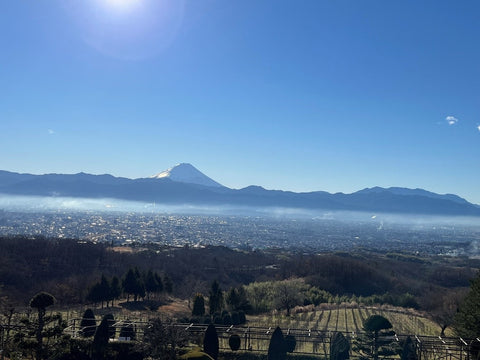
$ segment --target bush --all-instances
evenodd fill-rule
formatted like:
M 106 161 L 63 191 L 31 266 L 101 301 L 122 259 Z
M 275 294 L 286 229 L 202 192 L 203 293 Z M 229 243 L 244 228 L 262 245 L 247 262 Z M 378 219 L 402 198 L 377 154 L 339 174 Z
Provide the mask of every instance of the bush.
M 240 317 L 238 312 L 232 312 L 231 316 L 231 320 L 233 325 L 239 325 L 240 323 Z
M 292 335 L 288 335 L 284 337 L 285 348 L 286 352 L 290 353 L 294 352 L 294 351 L 296 347 L 296 340 L 294 336 Z
M 246 323 L 246 316 L 244 311 L 239 311 L 239 322 L 240 320 L 239 324 L 243 324 Z
M 240 336 L 236 334 L 232 334 L 229 339 L 229 345 L 231 350 L 234 351 L 240 350 L 239 349 L 241 345 L 241 341 Z
M 222 321 L 224 326 L 225 325 L 232 325 L 232 319 L 230 315 L 230 314 L 226 313 L 228 314 L 224 315 Z
M 213 360 L 212 357 L 205 353 L 200 351 L 201 350 L 193 350 L 181 356 L 180 359 L 186 359 L 205 360 Z

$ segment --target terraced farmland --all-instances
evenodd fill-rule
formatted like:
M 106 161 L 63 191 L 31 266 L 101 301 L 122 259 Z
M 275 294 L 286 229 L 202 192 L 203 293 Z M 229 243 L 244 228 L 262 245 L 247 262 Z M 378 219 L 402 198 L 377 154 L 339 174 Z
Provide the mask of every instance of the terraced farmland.
M 277 314 L 254 316 L 249 316 L 249 325 L 257 327 L 274 327 L 279 326 L 283 329 L 298 329 L 328 331 L 339 331 L 348 333 L 361 331 L 363 321 L 371 315 L 377 314 L 385 317 L 390 320 L 393 326 L 393 330 L 398 334 L 411 334 L 432 336 L 436 336 L 440 335 L 440 326 L 420 313 L 401 309 L 389 309 L 378 307 L 352 307 L 349 305 L 340 305 L 327 308 L 316 308 L 311 311 L 293 314 L 288 317 L 283 314 Z M 452 336 L 451 330 L 447 328 L 446 335 Z

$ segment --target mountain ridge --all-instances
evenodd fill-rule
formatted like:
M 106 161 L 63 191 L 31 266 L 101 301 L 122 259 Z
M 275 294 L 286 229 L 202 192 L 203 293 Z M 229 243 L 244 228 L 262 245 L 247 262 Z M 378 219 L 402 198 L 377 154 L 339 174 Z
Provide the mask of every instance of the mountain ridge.
M 262 207 L 281 207 L 330 210 L 361 211 L 437 215 L 457 215 L 480 216 L 480 207 L 454 194 L 437 194 L 426 190 L 395 187 L 387 188 L 375 187 L 363 189 L 350 194 L 338 193 L 333 194 L 324 191 L 298 192 L 278 190 L 268 190 L 255 184 L 241 189 L 232 189 L 224 186 L 206 176 L 189 164 L 195 171 L 187 171 L 187 175 L 200 173 L 198 183 L 192 182 L 192 177 L 183 178 L 164 176 L 133 179 L 112 176 L 108 174 L 96 175 L 83 173 L 71 174 L 47 174 L 43 175 L 23 174 L 0 170 L 0 195 L 21 195 L 78 197 L 93 198 L 109 198 L 170 204 L 215 205 L 224 205 Z M 213 182 L 208 181 L 206 186 L 204 179 L 209 179 Z

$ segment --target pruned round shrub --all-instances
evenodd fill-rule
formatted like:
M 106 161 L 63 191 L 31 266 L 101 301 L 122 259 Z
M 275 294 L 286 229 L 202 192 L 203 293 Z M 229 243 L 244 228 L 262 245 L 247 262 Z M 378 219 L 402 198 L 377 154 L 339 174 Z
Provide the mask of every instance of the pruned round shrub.
M 241 340 L 240 336 L 236 334 L 232 334 L 229 338 L 229 344 L 230 348 L 232 351 L 236 351 L 239 350 L 241 344 Z

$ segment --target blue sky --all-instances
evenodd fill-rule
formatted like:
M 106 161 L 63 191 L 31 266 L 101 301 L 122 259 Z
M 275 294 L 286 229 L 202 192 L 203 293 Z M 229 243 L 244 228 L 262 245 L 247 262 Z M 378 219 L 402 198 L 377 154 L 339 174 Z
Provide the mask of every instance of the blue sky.
M 480 29 L 478 1 L 353 1 L 163 0 L 35 0 L 0 2 L 0 170 L 35 173 L 106 173 L 133 178 L 149 176 L 181 162 L 188 162 L 227 187 L 239 188 L 254 184 L 267 188 L 300 191 L 352 192 L 372 186 L 422 188 L 440 193 L 455 193 L 480 205 Z

